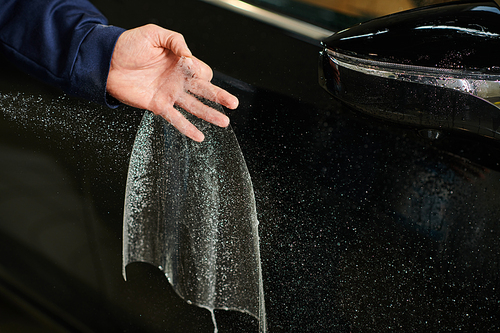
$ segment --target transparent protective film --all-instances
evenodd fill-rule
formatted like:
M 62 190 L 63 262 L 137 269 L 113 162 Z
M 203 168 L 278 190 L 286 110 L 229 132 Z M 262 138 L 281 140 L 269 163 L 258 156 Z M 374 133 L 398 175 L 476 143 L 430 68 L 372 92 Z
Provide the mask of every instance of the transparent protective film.
M 266 324 L 259 248 L 258 225 L 252 183 L 242 153 L 231 128 L 220 128 L 183 113 L 206 135 L 202 143 L 195 142 L 181 134 L 162 118 L 147 111 L 144 116 L 136 137 L 130 161 L 125 202 L 123 236 L 123 272 L 126 279 L 125 266 L 133 262 L 145 262 L 153 264 L 162 270 L 177 293 L 188 302 L 210 310 L 214 319 L 213 309 L 236 310 L 250 314 L 258 319 L 261 333 L 265 331 Z M 217 326 L 214 318 L 215 331 Z

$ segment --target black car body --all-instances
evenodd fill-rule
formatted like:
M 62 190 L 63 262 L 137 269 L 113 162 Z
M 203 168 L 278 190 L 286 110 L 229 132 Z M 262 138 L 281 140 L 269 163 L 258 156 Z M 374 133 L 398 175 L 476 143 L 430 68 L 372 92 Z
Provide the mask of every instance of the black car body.
M 332 97 L 318 85 L 319 42 L 206 1 L 143 1 L 95 0 L 94 4 L 116 25 L 129 28 L 152 22 L 182 33 L 194 54 L 215 69 L 214 82 L 240 98 L 240 108 L 228 112 L 252 178 L 260 227 L 260 245 L 268 327 L 269 332 L 497 331 L 500 326 L 499 301 L 499 233 L 500 157 L 497 142 L 451 133 L 436 141 L 423 140 L 418 134 L 422 129 L 375 120 L 355 112 Z M 214 332 L 210 312 L 186 303 L 176 295 L 162 271 L 145 263 L 129 265 L 127 282 L 122 277 L 122 235 L 123 209 L 128 163 L 135 135 L 144 111 L 126 107 L 112 110 L 62 94 L 13 68 L 4 59 L 0 63 L 0 300 L 0 331 L 67 332 Z M 258 325 L 253 317 L 230 311 L 216 311 L 219 332 L 256 332 Z

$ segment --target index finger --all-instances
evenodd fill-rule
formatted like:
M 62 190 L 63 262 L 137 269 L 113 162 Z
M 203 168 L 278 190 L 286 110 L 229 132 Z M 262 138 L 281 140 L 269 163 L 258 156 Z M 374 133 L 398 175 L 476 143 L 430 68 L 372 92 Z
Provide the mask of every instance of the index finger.
M 202 80 L 193 80 L 186 89 L 195 95 L 199 96 L 214 102 L 222 105 L 230 109 L 236 109 L 239 104 L 238 98 L 225 90 L 209 82 Z

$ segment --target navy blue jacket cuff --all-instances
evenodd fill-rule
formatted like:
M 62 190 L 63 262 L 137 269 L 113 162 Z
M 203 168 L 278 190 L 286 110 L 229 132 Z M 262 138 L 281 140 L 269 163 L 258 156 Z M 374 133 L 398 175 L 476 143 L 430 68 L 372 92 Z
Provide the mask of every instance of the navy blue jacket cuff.
M 109 97 L 106 92 L 106 85 L 109 69 L 114 47 L 118 38 L 125 30 L 117 27 L 97 24 L 89 32 L 81 44 L 73 68 L 70 78 L 69 87 L 65 90 L 70 94 L 113 107 L 120 105 L 115 99 Z

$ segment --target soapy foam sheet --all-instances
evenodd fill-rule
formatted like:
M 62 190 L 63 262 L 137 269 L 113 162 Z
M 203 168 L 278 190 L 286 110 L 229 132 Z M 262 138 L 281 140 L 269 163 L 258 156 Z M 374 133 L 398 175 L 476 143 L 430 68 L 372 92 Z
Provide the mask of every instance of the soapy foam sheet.
M 265 331 L 265 313 L 259 249 L 258 226 L 252 183 L 241 151 L 231 128 L 220 128 L 183 112 L 205 135 L 205 141 L 197 143 L 184 136 L 162 118 L 146 111 L 138 131 L 130 161 L 126 193 L 123 233 L 123 271 L 126 279 L 125 268 L 131 262 L 145 262 L 153 264 L 163 271 L 176 292 L 188 302 L 210 310 L 225 309 L 241 311 L 258 318 L 261 332 Z

